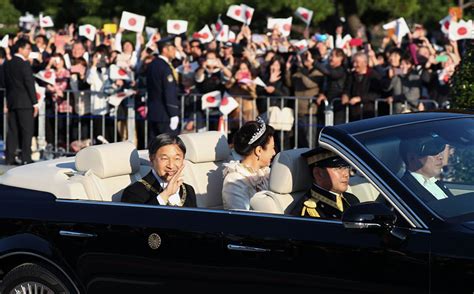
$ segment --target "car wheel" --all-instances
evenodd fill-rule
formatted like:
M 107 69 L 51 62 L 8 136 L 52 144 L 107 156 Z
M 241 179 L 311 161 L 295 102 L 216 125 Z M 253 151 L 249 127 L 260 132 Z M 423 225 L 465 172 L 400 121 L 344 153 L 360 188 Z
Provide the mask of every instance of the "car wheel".
M 48 269 L 36 264 L 29 263 L 20 265 L 13 269 L 4 277 L 2 285 L 0 287 L 0 293 L 7 294 L 15 294 L 20 293 L 25 294 L 42 293 L 47 294 L 72 293 L 67 289 L 66 285 L 58 276 Z

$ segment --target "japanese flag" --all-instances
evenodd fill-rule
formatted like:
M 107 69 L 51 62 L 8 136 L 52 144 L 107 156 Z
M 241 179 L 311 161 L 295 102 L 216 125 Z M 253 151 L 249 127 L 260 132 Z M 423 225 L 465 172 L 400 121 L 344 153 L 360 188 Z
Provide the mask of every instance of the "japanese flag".
M 227 42 L 229 39 L 229 26 L 227 25 L 223 25 L 217 36 L 216 35 L 216 40 L 222 42 Z
M 56 76 L 54 71 L 50 69 L 46 69 L 46 70 L 41 71 L 36 74 L 35 77 L 49 84 L 54 85 L 55 85 L 56 80 Z
M 148 41 L 149 40 L 157 33 L 158 33 L 158 29 L 156 28 L 151 27 L 147 26 L 146 25 L 145 30 L 147 37 Z
M 241 5 L 230 5 L 229 7 L 226 15 L 231 18 L 237 21 L 244 23 L 246 22 L 246 20 L 244 16 L 244 13 L 242 9 Z
M 451 22 L 451 15 L 449 15 L 443 18 L 443 19 L 439 21 L 439 23 L 441 26 L 441 30 L 444 34 L 448 35 L 449 34 L 449 30 Z
M 457 41 L 463 39 L 474 39 L 474 30 L 472 20 L 466 21 L 462 20 L 458 22 L 451 22 L 451 24 L 449 28 L 449 39 L 455 41 Z
M 53 27 L 54 25 L 52 18 L 49 16 L 44 16 L 41 14 L 40 13 L 39 20 L 40 27 L 46 28 L 47 27 Z
M 308 48 L 308 44 L 307 40 L 304 39 L 302 40 L 297 41 L 292 44 L 299 52 L 303 52 L 304 51 Z
M 109 69 L 110 71 L 109 76 L 111 80 L 131 80 L 131 77 L 129 72 L 125 69 L 121 68 L 118 66 L 114 64 L 112 64 Z
M 140 33 L 143 31 L 146 18 L 144 16 L 124 11 L 123 10 L 120 23 L 120 27 L 130 31 L 132 31 Z
M 220 91 L 213 91 L 203 95 L 201 99 L 202 103 L 202 109 L 217 107 L 220 105 L 221 99 L 221 95 Z
M 217 21 L 214 26 L 216 34 L 217 34 L 223 29 L 224 25 L 224 24 L 221 18 L 221 15 L 219 14 Z
M 211 42 L 214 38 L 212 33 L 208 25 L 206 25 L 198 32 L 193 34 L 194 39 L 195 38 L 197 38 L 203 43 L 207 43 Z
M 310 23 L 313 16 L 313 11 L 305 8 L 303 7 L 298 7 L 295 13 L 296 16 L 298 17 L 309 26 Z
M 250 25 L 251 21 L 253 17 L 254 12 L 254 8 L 251 7 L 244 4 L 242 4 L 240 5 L 243 13 L 244 22 L 246 25 Z
M 6 48 L 8 47 L 9 37 L 8 35 L 5 35 L 2 39 L 0 43 L 0 47 Z
M 236 35 L 233 31 L 229 30 L 228 39 L 228 41 L 234 43 L 236 39 Z
M 136 94 L 136 91 L 129 89 L 126 90 L 112 95 L 108 97 L 108 103 L 116 107 L 118 107 L 124 99 L 133 95 Z
M 288 17 L 290 18 L 269 18 L 267 24 L 267 28 L 271 30 L 273 30 L 276 26 L 278 29 L 284 37 L 288 37 L 290 35 L 292 23 L 292 17 Z
M 36 82 L 35 84 L 35 92 L 36 98 L 39 104 L 42 104 L 44 102 L 46 89 L 45 87 L 40 87 Z
M 404 18 L 402 17 L 395 20 L 384 25 L 383 26 L 384 30 L 395 29 L 395 33 L 399 42 L 400 42 L 403 37 L 410 32 L 410 31 L 406 22 Z
M 219 109 L 219 110 L 222 114 L 227 115 L 229 114 L 239 106 L 238 102 L 231 96 L 226 92 L 225 92 L 220 104 Z
M 87 24 L 79 27 L 79 35 L 85 37 L 91 41 L 94 41 L 96 33 L 96 27 L 93 26 L 89 24 Z
M 168 20 L 167 23 L 167 33 L 169 34 L 173 34 L 178 35 L 186 32 L 187 31 L 188 23 L 187 21 L 181 20 Z

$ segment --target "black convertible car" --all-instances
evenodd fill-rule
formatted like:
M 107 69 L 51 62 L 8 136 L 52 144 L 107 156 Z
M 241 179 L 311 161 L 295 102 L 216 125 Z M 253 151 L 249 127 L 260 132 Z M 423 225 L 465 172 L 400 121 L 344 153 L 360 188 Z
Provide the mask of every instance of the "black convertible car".
M 224 136 L 216 132 L 181 135 L 188 151 L 186 157 L 185 181 L 196 189 L 198 209 L 126 204 L 119 202 L 123 189 L 149 172 L 150 168 L 146 151 L 137 151 L 131 143 L 124 142 L 89 147 L 80 151 L 75 157 L 42 162 L 15 168 L 0 176 L 0 293 L 143 293 L 160 289 L 179 291 L 185 289 L 199 291 L 269 290 L 276 291 L 312 290 L 316 293 L 474 293 L 474 114 L 437 112 L 388 116 L 325 128 L 319 137 L 319 145 L 337 153 L 353 166 L 349 189 L 362 202 L 345 210 L 341 220 L 297 217 L 289 214 L 311 185 L 310 171 L 300 154 L 308 149 L 297 149 L 281 152 L 273 159 L 269 191 L 256 194 L 251 200 L 252 211 L 223 210 L 221 197 L 223 165 L 234 156 Z M 447 197 L 429 195 L 405 176 L 410 173 L 403 150 L 408 149 L 443 160 L 436 167 L 440 172 L 435 179 L 424 179 L 427 186 L 442 181 Z

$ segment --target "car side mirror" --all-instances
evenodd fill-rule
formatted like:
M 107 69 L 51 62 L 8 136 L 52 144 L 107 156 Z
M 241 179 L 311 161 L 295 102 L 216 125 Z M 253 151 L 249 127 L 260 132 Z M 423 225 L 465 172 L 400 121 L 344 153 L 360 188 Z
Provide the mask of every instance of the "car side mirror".
M 346 229 L 376 229 L 389 228 L 393 227 L 397 219 L 396 214 L 385 205 L 381 203 L 377 202 L 365 202 L 363 203 L 355 204 L 351 206 L 343 213 L 342 220 L 343 224 Z

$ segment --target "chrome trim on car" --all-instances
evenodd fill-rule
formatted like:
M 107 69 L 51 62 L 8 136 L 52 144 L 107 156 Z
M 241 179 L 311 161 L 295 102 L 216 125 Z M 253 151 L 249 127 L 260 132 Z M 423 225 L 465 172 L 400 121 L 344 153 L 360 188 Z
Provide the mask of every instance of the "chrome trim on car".
M 234 251 L 253 252 L 260 253 L 269 252 L 272 250 L 264 248 L 253 247 L 238 245 L 228 244 L 227 247 L 228 250 Z
M 228 214 L 232 214 L 245 215 L 253 217 L 277 218 L 282 219 L 289 219 L 295 221 L 315 222 L 337 224 L 342 225 L 342 221 L 340 220 L 321 219 L 317 218 L 297 217 L 293 215 L 289 215 L 275 214 L 252 211 L 245 211 L 245 212 L 234 210 L 215 209 L 203 208 L 197 208 L 179 207 L 156 205 L 140 204 L 136 204 L 121 202 L 112 202 L 89 200 L 58 199 L 56 199 L 56 202 L 67 203 L 73 203 L 93 205 L 119 206 L 122 207 L 132 207 L 150 209 L 163 209 L 168 210 L 191 211 L 196 211 L 208 213 Z
M 60 230 L 59 233 L 62 236 L 72 237 L 87 238 L 97 237 L 97 235 L 96 234 L 86 233 L 72 231 Z
M 57 269 L 66 277 L 77 293 L 81 293 L 79 289 L 76 285 L 72 278 L 57 264 L 53 261 L 41 255 L 25 251 L 18 251 L 14 252 L 11 252 L 4 255 L 0 256 L 0 260 L 7 257 L 15 255 L 28 255 L 36 257 L 42 259 L 46 261 L 51 265 L 52 265 Z
M 343 222 L 345 228 L 352 229 L 377 229 L 382 227 L 380 224 L 374 223 L 353 222 Z
M 428 227 L 414 211 L 400 198 L 396 194 L 391 188 L 384 184 L 384 181 L 378 176 L 376 172 L 345 146 L 334 138 L 322 133 L 320 135 L 320 146 L 328 149 L 339 155 L 347 161 L 369 181 L 389 202 L 407 221 L 412 227 L 428 229 Z M 368 176 L 366 170 L 374 176 L 375 180 Z M 341 153 L 343 149 L 351 158 L 346 155 Z M 332 143 L 341 149 L 338 149 L 330 144 Z M 366 171 L 362 171 L 362 165 Z M 380 182 L 376 185 L 375 181 Z M 356 165 L 355 162 L 361 163 Z

